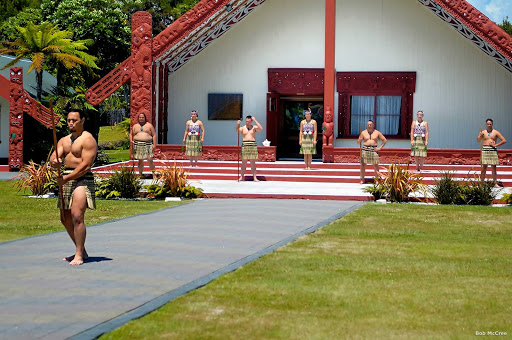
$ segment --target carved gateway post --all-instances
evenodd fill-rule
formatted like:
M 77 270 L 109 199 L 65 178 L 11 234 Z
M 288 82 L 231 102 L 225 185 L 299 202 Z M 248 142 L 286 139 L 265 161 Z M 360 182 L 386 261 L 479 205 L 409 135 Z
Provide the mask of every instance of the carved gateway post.
M 23 164 L 23 123 L 24 103 L 24 99 L 26 99 L 26 95 L 23 88 L 23 69 L 20 67 L 12 67 L 10 70 L 10 79 L 11 83 L 10 88 L 10 102 L 9 147 L 9 168 L 11 171 L 16 170 L 20 170 Z
M 144 113 L 148 121 L 155 124 L 152 114 L 152 83 L 153 79 L 152 72 L 152 64 L 153 60 L 152 49 L 152 16 L 147 12 L 136 12 L 132 17 L 132 51 L 131 60 L 132 64 L 131 83 L 131 106 L 130 114 L 132 127 L 137 121 L 137 117 L 139 113 Z
M 50 129 L 52 117 L 57 125 L 60 117 L 53 117 L 48 109 L 32 98 L 28 92 L 23 89 L 23 69 L 20 67 L 10 67 L 10 89 L 9 122 L 9 155 L 8 159 L 10 171 L 19 171 L 23 165 L 23 135 L 24 129 L 23 125 L 25 113 L 29 115 Z

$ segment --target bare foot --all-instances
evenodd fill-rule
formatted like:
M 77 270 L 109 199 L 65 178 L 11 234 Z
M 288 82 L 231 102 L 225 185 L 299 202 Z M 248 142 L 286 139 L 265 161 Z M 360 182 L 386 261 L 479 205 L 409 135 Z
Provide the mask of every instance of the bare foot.
M 70 262 L 74 260 L 75 256 L 75 254 L 68 256 L 64 258 L 63 257 L 63 261 L 65 261 Z M 83 260 L 85 261 L 89 258 L 87 252 L 88 251 L 84 251 L 84 253 L 82 257 Z
M 84 259 L 82 257 L 75 255 L 74 258 L 69 264 L 73 266 L 80 265 L 82 265 L 84 263 Z
M 239 179 L 239 181 L 244 181 L 244 177 L 242 175 Z
M 500 188 L 499 184 L 495 183 L 494 188 Z
M 255 176 L 253 180 L 255 182 L 260 182 Z
M 360 180 L 360 184 L 365 184 L 364 178 L 363 180 Z

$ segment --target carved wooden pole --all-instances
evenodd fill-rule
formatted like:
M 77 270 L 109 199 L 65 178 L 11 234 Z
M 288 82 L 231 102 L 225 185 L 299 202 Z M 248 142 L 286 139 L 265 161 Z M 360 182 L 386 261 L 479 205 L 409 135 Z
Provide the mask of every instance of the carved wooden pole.
M 132 19 L 131 71 L 131 100 L 130 109 L 131 127 L 139 120 L 137 118 L 140 113 L 144 113 L 148 122 L 154 123 L 152 109 L 152 83 L 153 79 L 152 72 L 152 17 L 150 13 L 141 11 L 133 14 Z
M 333 128 L 334 124 L 333 119 L 335 87 L 335 32 L 336 10 L 336 0 L 325 0 L 325 46 L 324 89 L 324 121 L 322 125 L 324 129 L 323 160 L 324 162 L 329 163 L 334 162 L 333 148 L 333 144 L 325 143 L 325 139 L 333 141 Z M 325 135 L 330 132 L 331 135 Z M 326 130 L 331 127 L 330 131 Z M 331 118 L 329 122 L 327 118 Z M 330 110 L 329 114 L 326 113 Z
M 20 67 L 10 67 L 10 79 L 11 83 L 10 88 L 10 103 L 9 126 L 9 167 L 10 171 L 16 171 L 20 170 L 23 164 L 23 118 L 26 95 L 23 89 L 23 69 Z

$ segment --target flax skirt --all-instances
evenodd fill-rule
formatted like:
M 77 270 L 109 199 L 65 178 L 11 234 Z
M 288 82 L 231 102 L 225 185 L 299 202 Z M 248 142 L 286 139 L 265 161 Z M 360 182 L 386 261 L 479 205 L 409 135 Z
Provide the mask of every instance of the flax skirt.
M 257 160 L 258 156 L 257 145 L 255 141 L 243 141 L 242 145 L 241 156 L 242 160 Z
M 198 135 L 187 135 L 186 144 L 186 150 L 185 155 L 190 157 L 201 156 L 202 152 L 202 144 L 200 140 L 200 136 Z
M 302 144 L 300 150 L 300 154 L 316 154 L 316 147 L 313 140 L 313 135 L 311 135 L 307 134 L 302 136 Z
M 418 137 L 414 137 L 414 144 L 411 148 L 411 156 L 423 157 L 427 157 L 427 147 L 424 142 L 424 138 L 420 136 L 416 136 Z

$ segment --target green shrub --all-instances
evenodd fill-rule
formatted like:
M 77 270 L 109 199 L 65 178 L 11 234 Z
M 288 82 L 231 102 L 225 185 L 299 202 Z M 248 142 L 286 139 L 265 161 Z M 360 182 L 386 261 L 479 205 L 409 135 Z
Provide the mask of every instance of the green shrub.
M 453 175 L 450 171 L 446 171 L 441 173 L 441 178 L 436 180 L 434 185 L 431 190 L 430 190 L 436 201 L 440 204 L 460 204 L 461 198 L 460 188 L 459 183 L 454 180 Z
M 129 141 L 127 140 L 118 140 L 116 141 L 112 141 L 102 142 L 98 144 L 98 150 L 124 150 L 129 148 Z
M 499 190 L 494 190 L 494 183 L 491 181 L 486 181 L 482 182 L 479 178 L 468 179 L 468 178 L 462 181 L 455 181 L 451 172 L 444 172 L 439 180 L 437 180 L 431 192 L 437 202 L 440 204 L 471 205 L 490 205 L 499 193 Z
M 98 149 L 96 157 L 93 166 L 100 166 L 108 164 L 110 164 L 110 159 L 109 155 L 105 153 L 105 151 Z
M 386 197 L 387 191 L 386 187 L 384 186 L 376 179 L 372 185 L 363 189 L 363 191 L 367 192 L 373 195 L 375 200 L 378 200 Z
M 132 167 L 122 166 L 120 169 L 113 172 L 110 177 L 105 178 L 99 181 L 98 185 L 98 189 L 96 192 L 96 196 L 108 199 L 113 198 L 134 198 L 139 196 L 139 193 L 142 188 L 142 182 L 138 176 L 137 176 Z
M 155 173 L 158 178 L 156 182 L 146 187 L 147 189 L 147 197 L 161 198 L 170 197 L 195 198 L 202 196 L 203 190 L 190 185 L 187 180 L 187 174 L 182 167 L 177 166 L 176 160 L 172 166 L 166 166 L 155 171 Z
M 470 205 L 490 205 L 494 199 L 498 196 L 500 190 L 494 190 L 494 181 L 482 181 L 478 179 L 474 179 L 468 181 L 461 185 L 461 192 L 464 199 L 465 204 Z
M 49 159 L 53 150 L 53 148 L 48 155 L 46 161 L 41 164 L 37 164 L 31 160 L 28 164 L 24 164 L 20 170 L 18 175 L 11 180 L 16 180 L 14 183 L 14 187 L 19 191 L 29 190 L 32 195 L 43 195 L 52 192 L 58 192 L 58 185 L 56 180 L 58 173 L 56 169 L 51 166 Z
M 512 193 L 505 193 L 501 198 L 501 200 L 506 202 L 508 204 L 512 204 Z

